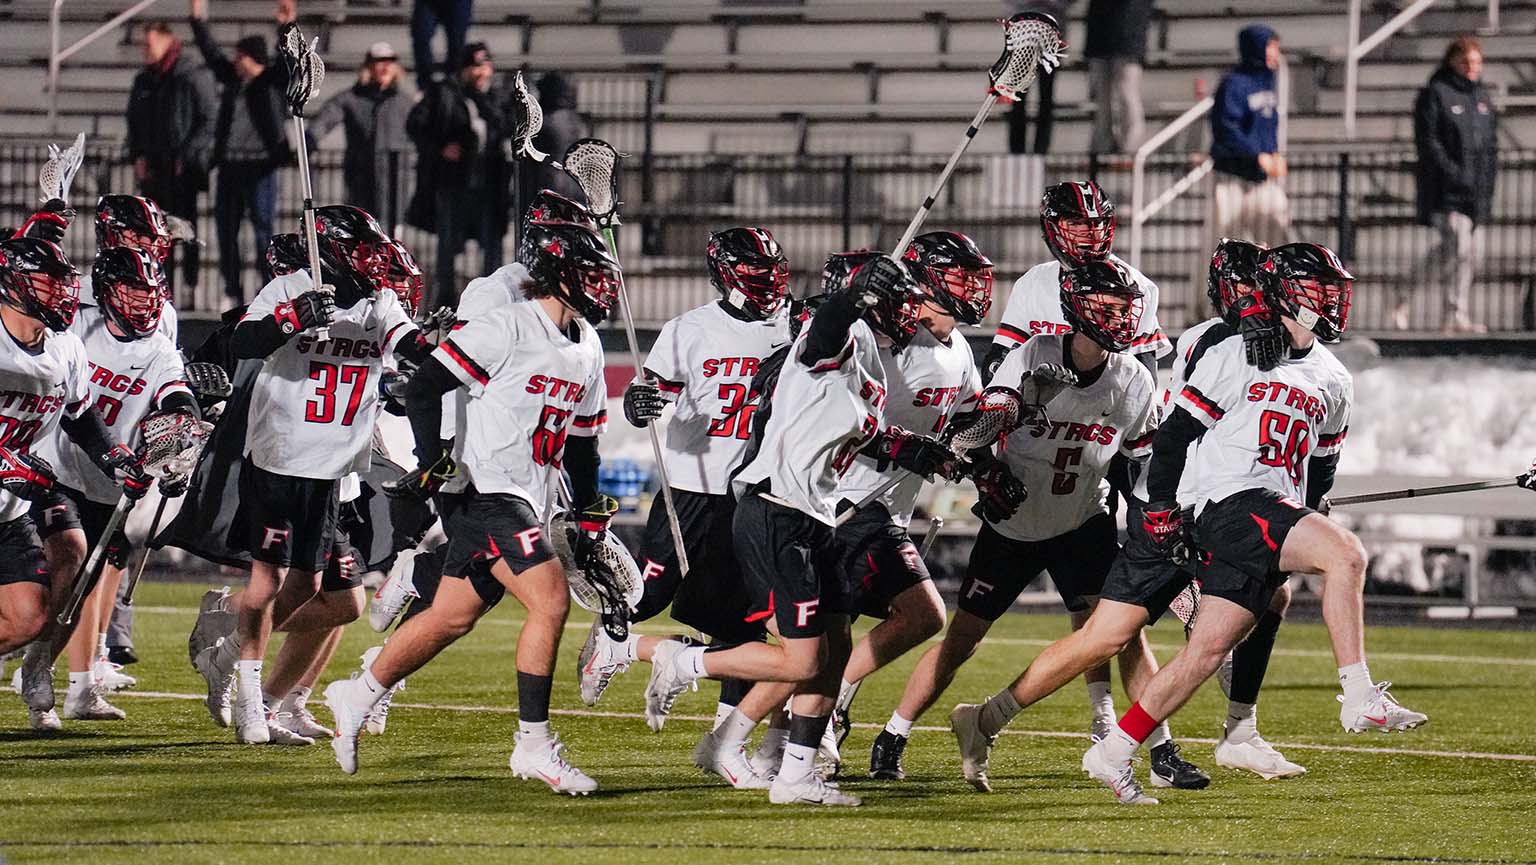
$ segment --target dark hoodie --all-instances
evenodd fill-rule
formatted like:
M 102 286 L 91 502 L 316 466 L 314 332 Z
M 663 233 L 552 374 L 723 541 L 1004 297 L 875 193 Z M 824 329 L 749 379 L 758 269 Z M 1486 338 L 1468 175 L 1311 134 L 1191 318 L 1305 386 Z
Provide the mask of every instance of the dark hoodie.
M 1278 99 L 1275 87 L 1276 74 L 1265 65 L 1265 51 L 1269 42 L 1276 38 L 1275 31 L 1266 25 L 1254 24 L 1244 28 L 1238 35 L 1240 63 L 1223 78 L 1214 96 L 1214 107 L 1211 115 L 1212 143 L 1211 153 L 1216 171 L 1256 182 L 1264 181 L 1267 176 L 1259 166 L 1257 157 L 1263 153 L 1275 153 L 1278 148 Z
M 1442 64 L 1416 98 L 1414 113 L 1415 140 L 1418 156 L 1417 183 L 1417 207 L 1419 223 L 1428 225 L 1433 213 L 1451 211 L 1463 213 L 1478 221 L 1485 221 L 1490 213 L 1497 166 L 1497 117 L 1487 90 Z

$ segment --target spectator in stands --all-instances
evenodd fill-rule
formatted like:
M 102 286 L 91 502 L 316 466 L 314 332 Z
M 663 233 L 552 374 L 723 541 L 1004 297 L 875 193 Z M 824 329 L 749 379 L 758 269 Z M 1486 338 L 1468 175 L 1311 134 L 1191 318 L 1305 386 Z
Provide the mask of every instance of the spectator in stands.
M 574 82 L 563 73 L 552 71 L 543 74 L 536 83 L 537 96 L 544 118 L 542 130 L 534 139 L 534 146 L 559 159 L 574 142 L 586 136 L 585 126 L 577 110 L 577 88 Z M 525 200 L 540 189 L 551 189 L 577 201 L 585 200 L 579 185 L 565 172 L 547 164 L 527 161 Z
M 1145 56 L 1153 0 L 1090 0 L 1087 11 L 1084 55 L 1088 61 L 1090 96 L 1094 103 L 1094 118 L 1090 149 L 1093 154 L 1118 153 L 1133 153 L 1140 145 L 1146 131 L 1141 91 L 1142 66 Z
M 1419 223 L 1433 227 L 1439 234 L 1438 246 L 1430 250 L 1410 280 L 1398 282 L 1393 324 L 1401 330 L 1409 327 L 1409 291 L 1429 277 L 1446 287 L 1443 328 L 1448 332 L 1484 332 L 1486 327 L 1469 319 L 1468 303 L 1477 252 L 1477 224 L 1490 216 L 1497 166 L 1497 116 L 1488 92 L 1481 83 L 1483 57 L 1479 40 L 1465 34 L 1450 42 L 1441 64 L 1418 95 L 1414 111 L 1414 131 L 1418 157 L 1417 180 L 1417 206 Z
M 410 25 L 411 29 L 413 53 L 418 88 L 424 91 L 440 72 L 433 57 L 431 41 L 440 25 L 443 29 L 448 43 L 443 65 L 447 67 L 464 54 L 468 28 L 472 18 L 473 0 L 415 0 Z M 449 77 L 444 73 L 440 77 Z
M 253 33 L 237 41 L 232 58 L 226 55 L 215 40 L 206 19 L 206 0 L 190 0 L 191 23 L 196 41 L 208 67 L 222 87 L 215 129 L 212 166 L 219 169 L 214 204 L 219 253 L 219 265 L 226 295 L 235 306 L 244 303 L 243 258 L 239 243 L 241 223 L 248 218 L 254 233 L 254 258 L 261 261 L 272 237 L 277 188 L 277 168 L 293 160 L 285 126 L 287 112 L 284 93 L 288 80 L 283 62 L 271 62 L 265 37 Z M 283 7 L 279 7 L 278 24 L 283 24 Z
M 419 213 L 431 195 L 432 225 L 438 237 L 431 308 L 457 304 L 456 258 L 470 236 L 478 241 L 483 257 L 481 274 L 500 268 L 503 260 L 502 240 L 507 226 L 510 185 L 508 152 L 509 120 L 502 111 L 503 99 L 493 86 L 494 70 L 491 54 L 484 42 L 466 45 L 458 78 L 433 83 L 407 117 L 407 131 L 419 149 L 417 198 L 411 208 Z
M 167 212 L 196 223 L 199 193 L 206 188 L 213 143 L 216 107 L 215 85 L 211 75 L 183 51 L 183 45 L 166 22 L 149 22 L 144 31 L 144 68 L 138 72 L 132 83 L 127 108 L 127 150 L 141 194 L 158 202 Z M 199 253 L 196 246 L 182 244 L 180 255 L 186 287 L 195 295 L 198 280 Z M 174 289 L 176 268 L 167 265 L 167 278 Z
M 1030 118 L 1026 106 L 1029 94 L 1025 94 L 1013 104 L 1008 116 L 1009 151 L 1014 154 L 1033 153 L 1042 155 L 1049 152 L 1054 118 L 1054 88 L 1055 70 L 1041 70 L 1031 89 L 1037 100 L 1033 151 L 1028 146 L 1027 137 Z M 1032 11 L 1052 15 L 1065 30 L 1067 12 L 1072 0 L 1010 0 L 1013 13 Z
M 315 118 L 307 124 L 311 150 L 335 127 L 342 126 L 345 136 L 343 171 L 346 201 L 372 213 L 388 228 L 400 222 L 402 186 L 401 170 L 405 163 L 404 154 L 409 145 L 405 123 L 414 103 L 399 87 L 401 70 L 396 52 L 388 42 L 379 42 L 369 47 L 355 85 L 325 101 Z

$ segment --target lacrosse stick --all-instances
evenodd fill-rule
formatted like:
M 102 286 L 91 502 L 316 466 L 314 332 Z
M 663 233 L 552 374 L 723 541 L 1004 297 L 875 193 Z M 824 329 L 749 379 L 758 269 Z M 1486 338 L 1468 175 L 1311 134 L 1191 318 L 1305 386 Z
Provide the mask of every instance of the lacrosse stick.
M 924 559 L 931 551 L 945 523 L 942 517 L 933 516 L 919 548 L 919 556 Z
M 61 151 L 57 145 L 53 144 L 48 145 L 49 158 L 40 170 L 39 177 L 43 204 L 56 199 L 67 205 L 71 183 L 83 162 L 85 139 L 84 133 L 78 133 L 72 145 Z
M 192 420 L 190 415 L 179 413 L 162 413 L 145 419 L 146 428 L 152 422 L 158 425 L 154 432 L 162 437 L 168 434 L 181 435 L 180 429 L 185 426 L 189 439 L 185 447 L 195 449 L 195 453 L 180 453 L 167 464 L 169 468 L 181 469 L 184 465 L 188 474 L 195 470 L 200 461 L 213 425 L 207 424 L 207 431 L 201 431 L 191 425 L 205 422 Z M 130 578 L 125 588 L 122 604 L 131 607 L 135 590 L 145 570 L 152 551 L 149 545 L 157 535 L 169 498 L 162 494 L 154 513 L 146 539 L 145 550 L 138 567 Z M 230 389 L 226 378 L 223 389 L 209 395 L 223 394 L 221 398 L 228 398 Z M 194 386 L 194 390 L 200 398 L 204 394 Z
M 997 102 L 1014 102 L 1030 89 L 1040 69 L 1053 70 L 1061 61 L 1065 47 L 1058 23 L 1051 15 L 1038 12 L 1021 12 L 1004 21 L 1005 44 L 1001 55 L 989 70 L 990 86 L 980 108 L 968 127 L 962 140 L 945 165 L 933 187 L 891 253 L 892 258 L 899 260 L 913 238 L 917 234 L 959 162 Z
M 644 586 L 638 567 L 629 551 L 611 531 L 606 531 L 597 552 L 597 567 L 590 569 L 582 567 L 576 560 L 573 534 L 582 531 L 573 518 L 576 511 L 568 480 L 562 472 L 556 490 L 565 514 L 562 525 L 550 532 L 552 543 L 565 571 L 570 595 L 578 606 L 601 617 L 605 629 L 612 638 L 618 641 L 627 640 L 629 633 L 628 613 L 634 610 L 643 596 Z
M 189 220 L 167 213 L 165 219 L 168 231 L 173 242 L 199 247 L 203 246 L 202 242 L 197 238 L 195 228 Z
M 1503 488 L 1517 486 L 1531 490 L 1530 481 L 1522 482 L 1521 478 L 1507 480 L 1485 481 L 1418 488 L 1411 488 L 1354 495 L 1328 499 L 1329 506 L 1336 507 L 1406 499 L 1447 494 Z
M 153 479 L 162 481 L 183 476 L 193 469 L 212 429 L 211 425 L 188 414 L 177 412 L 157 412 L 146 417 L 138 424 L 141 439 L 144 443 L 140 461 L 142 470 Z M 121 496 L 92 552 L 75 577 L 68 603 L 57 619 L 58 624 L 66 626 L 71 624 L 89 592 L 98 581 L 105 564 L 106 549 L 111 539 L 119 530 L 136 501 Z M 130 599 L 137 580 L 136 576 L 126 590 Z
M 619 223 L 618 212 L 616 163 L 621 156 L 610 144 L 591 138 L 577 141 L 568 148 L 559 167 L 575 180 L 582 189 L 594 221 L 601 229 L 611 254 L 618 260 L 618 251 L 614 229 Z M 649 421 L 646 425 L 660 479 L 662 496 L 676 552 L 680 574 L 686 577 L 690 569 L 659 437 L 655 424 Z M 618 289 L 620 309 L 634 363 L 636 381 L 643 381 L 643 365 L 624 279 L 621 270 Z
M 306 146 L 305 108 L 310 99 L 319 92 L 325 73 L 324 64 L 317 51 L 318 38 L 307 43 L 297 22 L 288 22 L 278 35 L 278 51 L 285 63 L 289 78 L 285 96 L 294 122 L 303 199 L 303 215 L 301 221 L 304 229 L 312 280 L 317 290 L 330 291 L 323 283 L 315 219 L 312 181 Z M 323 326 L 316 330 L 317 341 L 329 340 L 329 327 Z
M 543 122 L 542 108 L 536 100 L 532 98 L 527 89 L 522 72 L 518 71 L 514 76 L 512 105 L 514 130 L 512 138 L 513 146 L 513 158 L 518 159 L 531 159 L 537 162 L 544 162 L 549 155 L 537 149 L 532 142 L 534 137 L 541 131 Z

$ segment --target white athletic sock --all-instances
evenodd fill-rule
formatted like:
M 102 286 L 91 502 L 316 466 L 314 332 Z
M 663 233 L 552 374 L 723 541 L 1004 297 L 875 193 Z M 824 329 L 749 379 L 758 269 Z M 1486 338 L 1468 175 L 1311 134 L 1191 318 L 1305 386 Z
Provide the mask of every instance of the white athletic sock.
M 1229 701 L 1229 708 L 1224 727 L 1224 737 L 1236 741 L 1242 741 L 1250 738 L 1257 733 L 1256 716 L 1256 704 Z
M 519 732 L 522 738 L 541 739 L 548 739 L 551 735 L 550 725 L 547 720 L 543 722 L 533 722 L 519 721 Z
M 639 634 L 635 633 L 631 633 L 624 641 L 615 643 L 620 659 L 632 662 L 638 660 L 638 642 L 640 638 Z
M 1374 694 L 1375 686 L 1365 661 L 1338 668 L 1340 683 L 1347 702 L 1363 702 L 1371 698 Z
M 312 692 L 311 688 L 303 686 L 295 686 L 284 699 L 284 705 L 288 710 L 297 712 L 305 707 L 308 699 Z
M 100 636 L 98 643 L 96 658 L 105 660 L 108 655 L 107 637 L 104 631 Z
M 259 659 L 253 660 L 242 660 L 236 662 L 235 666 L 238 691 L 242 698 L 248 700 L 262 700 L 265 705 L 265 696 L 262 690 L 262 673 L 263 661 Z
M 789 731 L 785 728 L 775 727 L 770 726 L 765 732 L 758 746 L 757 753 L 761 755 L 772 755 L 780 753 L 787 743 Z
M 1117 725 L 1107 737 L 1095 746 L 1101 748 L 1104 755 L 1113 765 L 1118 765 L 1130 760 L 1135 754 L 1141 745 Z
M 1108 680 L 1101 682 L 1087 682 L 1087 688 L 1090 706 L 1095 718 L 1101 718 L 1106 717 L 1113 720 L 1116 716 L 1111 689 L 1111 684 Z
M 713 723 L 712 729 L 718 729 L 735 710 L 735 706 L 734 706 L 722 702 L 718 703 Z
M 94 682 L 93 674 L 90 670 L 82 672 L 70 672 L 68 688 L 70 692 L 79 692 L 88 689 Z
M 1162 722 L 1157 725 L 1144 744 L 1149 750 L 1159 746 L 1171 740 L 1171 734 L 1166 722 Z
M 986 701 L 979 714 L 978 725 L 983 735 L 994 736 L 1023 710 L 1009 688 L 1005 688 Z
M 779 770 L 777 780 L 790 784 L 804 782 L 814 770 L 815 756 L 819 747 L 815 746 L 798 745 L 792 742 L 786 745 L 784 757 Z
M 721 750 L 730 751 L 742 745 L 758 723 L 744 715 L 740 710 L 733 707 L 730 713 L 716 729 L 716 740 Z
M 365 671 L 350 681 L 349 686 L 343 689 L 343 700 L 350 708 L 360 713 L 368 713 L 381 698 L 389 690 L 379 682 L 370 671 Z
M 897 712 L 893 712 L 884 729 L 894 735 L 909 739 L 915 722 L 904 718 Z
M 679 660 L 680 669 L 686 671 L 695 679 L 705 677 L 706 675 L 703 663 L 705 648 L 701 646 L 692 646 L 684 649 L 680 655 Z

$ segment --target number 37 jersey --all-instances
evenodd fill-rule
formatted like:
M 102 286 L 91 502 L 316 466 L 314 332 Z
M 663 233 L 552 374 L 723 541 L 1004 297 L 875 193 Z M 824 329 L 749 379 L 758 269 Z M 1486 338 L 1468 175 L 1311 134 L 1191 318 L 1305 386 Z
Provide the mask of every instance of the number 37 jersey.
M 1246 363 L 1242 338 L 1234 334 L 1207 351 L 1175 398 L 1173 403 L 1209 428 L 1196 444 L 1193 460 L 1198 464 L 1192 499 L 1180 503 L 1202 509 L 1206 504 L 1248 489 L 1267 489 L 1304 502 L 1307 459 L 1336 454 L 1346 437 L 1353 394 L 1351 375 L 1326 347 L 1318 343 L 1299 355 L 1295 352 L 1271 372 L 1263 372 Z
M 761 360 L 788 341 L 788 320 L 783 314 L 766 321 L 744 321 L 731 316 L 716 301 L 691 310 L 666 323 L 645 362 L 645 370 L 675 405 L 664 436 L 664 459 L 672 488 L 717 496 L 728 492 L 730 472 L 739 465 L 749 444 L 757 395 L 748 392 Z

